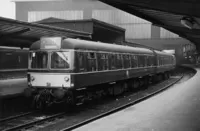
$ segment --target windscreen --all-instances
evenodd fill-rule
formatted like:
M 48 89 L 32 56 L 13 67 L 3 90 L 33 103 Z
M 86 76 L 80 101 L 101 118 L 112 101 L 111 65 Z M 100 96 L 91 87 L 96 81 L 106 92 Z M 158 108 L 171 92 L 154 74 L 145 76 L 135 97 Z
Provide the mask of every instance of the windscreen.
M 48 60 L 48 53 L 46 52 L 30 52 L 29 56 L 30 60 L 30 66 L 31 68 L 42 69 L 47 68 Z
M 52 52 L 51 57 L 51 68 L 56 69 L 64 69 L 69 68 L 70 62 L 69 64 L 70 60 L 69 62 L 70 58 L 69 54 L 70 56 L 69 52 L 62 52 L 58 51 L 60 52 Z

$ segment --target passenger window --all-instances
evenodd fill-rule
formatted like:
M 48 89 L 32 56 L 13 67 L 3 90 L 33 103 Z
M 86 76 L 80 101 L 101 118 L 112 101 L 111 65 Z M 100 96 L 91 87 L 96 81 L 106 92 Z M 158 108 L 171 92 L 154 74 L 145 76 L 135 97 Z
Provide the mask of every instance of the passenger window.
M 98 63 L 98 69 L 99 71 L 104 70 L 104 64 L 105 54 L 103 53 L 97 53 Z
M 88 52 L 88 58 L 87 56 L 88 60 L 88 71 L 96 71 L 97 69 L 97 62 L 96 64 L 97 60 L 96 57 L 96 53 L 92 52 Z
M 103 63 L 104 65 L 102 58 L 101 60 L 102 53 L 96 53 L 98 66 L 98 71 L 104 70 L 103 69 Z
M 148 68 L 149 66 L 153 66 L 153 61 L 152 56 L 147 56 L 147 64 Z
M 124 68 L 128 68 L 127 55 L 125 54 L 123 54 L 123 58 Z
M 116 65 L 117 63 L 117 69 L 122 69 L 123 66 L 122 61 L 122 55 L 121 54 L 117 54 Z
M 130 68 L 131 66 L 131 59 L 129 54 L 126 55 L 127 64 L 127 68 Z
M 132 68 L 134 68 L 138 66 L 138 63 L 137 56 L 132 55 L 131 58 Z
M 115 69 L 116 67 L 115 63 L 116 59 L 115 61 L 116 55 L 117 54 L 112 54 L 110 55 L 111 59 L 111 69 Z
M 160 66 L 160 57 L 157 57 L 157 65 Z
M 145 65 L 145 57 L 143 56 L 138 56 L 138 60 L 139 58 L 138 62 L 139 60 L 138 65 L 140 67 L 144 67 Z
M 108 54 L 105 53 L 101 53 L 100 55 L 100 59 L 101 63 L 98 64 L 100 65 L 102 70 L 108 70 Z
M 161 65 L 164 65 L 164 57 L 161 57 Z
M 147 67 L 148 63 L 148 61 L 146 60 L 148 60 L 147 56 L 143 56 L 144 58 L 144 67 Z
M 163 61 L 161 56 L 160 59 L 160 64 L 163 65 Z
M 123 55 L 124 59 L 124 68 L 130 68 L 131 66 L 130 55 L 126 54 Z
M 154 66 L 154 60 L 153 56 L 149 56 L 149 66 Z
M 150 57 L 148 56 L 146 56 L 146 65 L 147 67 L 150 66 Z

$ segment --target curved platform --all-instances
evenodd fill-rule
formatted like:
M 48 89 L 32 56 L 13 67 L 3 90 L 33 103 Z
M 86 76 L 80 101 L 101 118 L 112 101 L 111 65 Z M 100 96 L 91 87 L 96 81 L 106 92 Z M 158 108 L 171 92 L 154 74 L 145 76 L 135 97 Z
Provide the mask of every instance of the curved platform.
M 90 123 L 75 130 L 76 131 L 196 131 L 200 130 L 200 72 L 200 66 L 195 68 L 197 71 L 196 75 L 190 79 L 180 84 L 176 85 L 142 102 L 130 107 L 111 115 Z
M 17 78 L 19 79 L 14 79 L 0 80 L 0 98 L 3 98 L 8 97 L 21 95 L 24 89 L 27 88 L 27 78 Z

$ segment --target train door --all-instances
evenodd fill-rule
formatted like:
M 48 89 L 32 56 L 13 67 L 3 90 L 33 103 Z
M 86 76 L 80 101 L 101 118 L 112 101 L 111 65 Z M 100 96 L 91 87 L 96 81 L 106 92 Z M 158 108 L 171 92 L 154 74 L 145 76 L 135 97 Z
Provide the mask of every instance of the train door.
M 86 62 L 85 57 L 85 52 L 80 51 L 76 51 L 78 52 L 75 52 L 77 57 L 76 58 L 75 66 L 76 65 L 75 67 L 77 67 L 77 71 L 80 72 L 85 72 L 86 69 L 86 65 L 85 60 Z

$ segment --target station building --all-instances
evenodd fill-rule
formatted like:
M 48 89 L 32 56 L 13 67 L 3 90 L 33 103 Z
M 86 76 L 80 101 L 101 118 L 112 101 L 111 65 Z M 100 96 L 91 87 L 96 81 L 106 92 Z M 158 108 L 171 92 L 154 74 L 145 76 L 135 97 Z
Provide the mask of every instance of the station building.
M 60 19 L 71 20 L 79 20 L 94 19 L 120 27 L 126 29 L 125 36 L 125 40 L 131 43 L 137 43 L 143 45 L 152 47 L 156 49 L 163 50 L 175 50 L 175 54 L 178 59 L 177 60 L 178 63 L 187 63 L 190 58 L 193 58 L 194 54 L 191 54 L 191 52 L 196 52 L 195 45 L 189 41 L 178 36 L 178 35 L 171 32 L 163 28 L 152 25 L 152 23 L 115 8 L 105 4 L 96 0 L 12 0 L 16 6 L 16 19 L 28 22 L 33 22 L 40 21 L 47 18 L 52 17 Z

